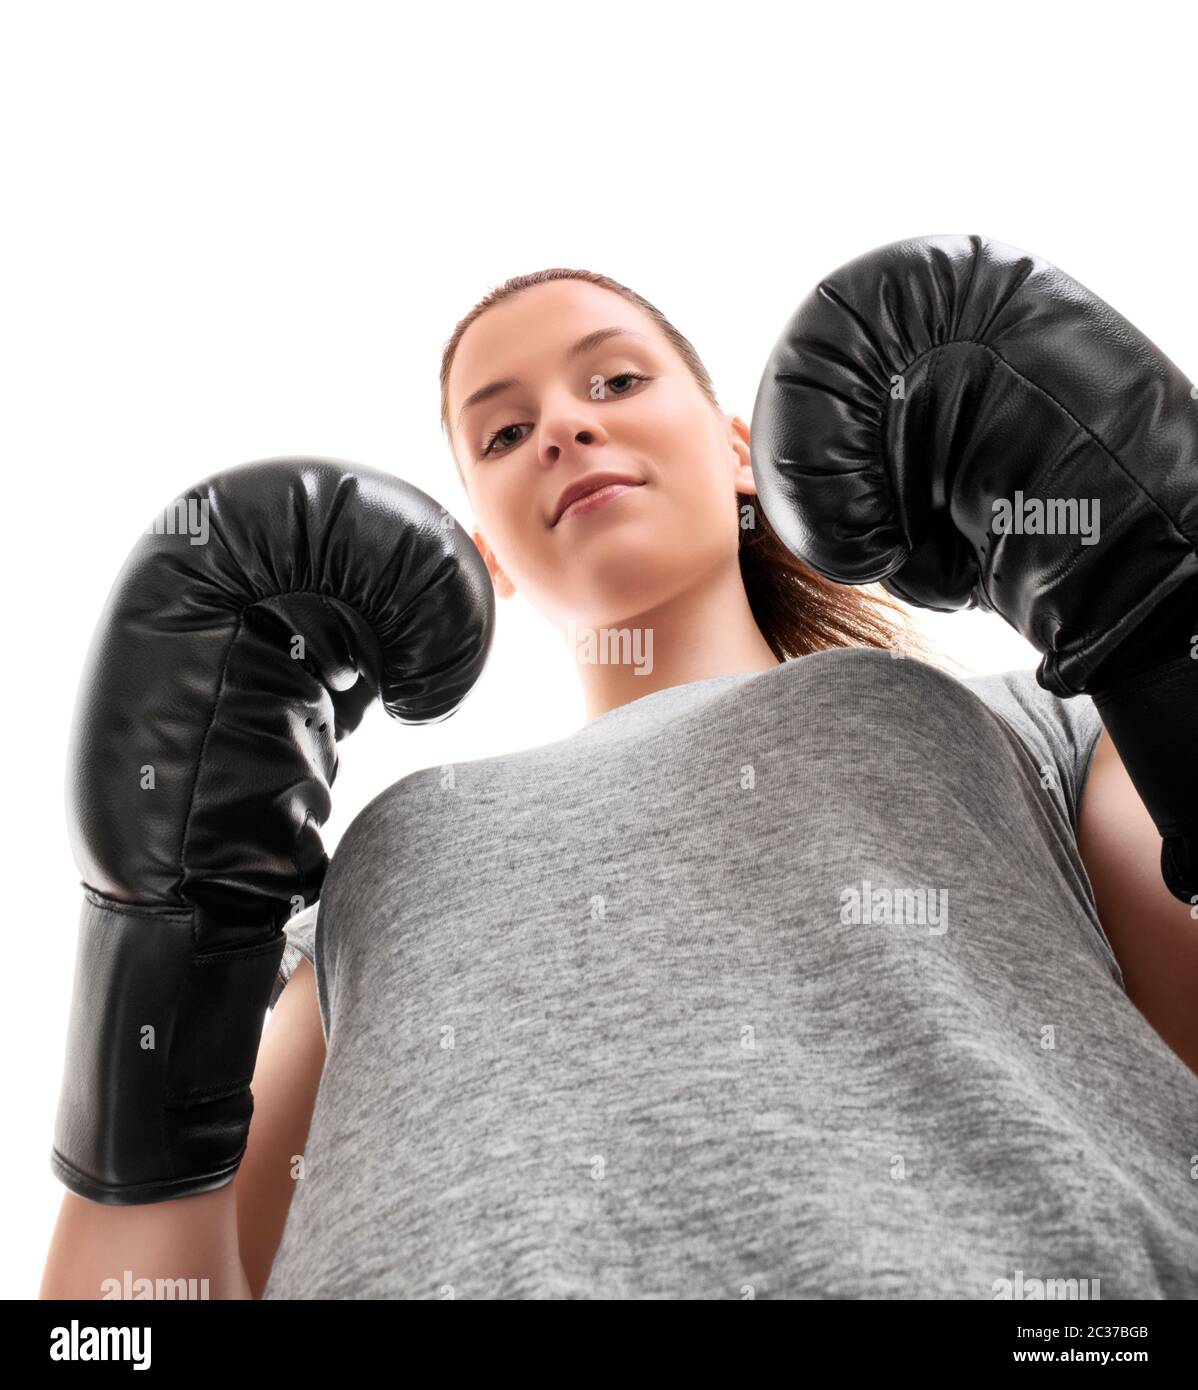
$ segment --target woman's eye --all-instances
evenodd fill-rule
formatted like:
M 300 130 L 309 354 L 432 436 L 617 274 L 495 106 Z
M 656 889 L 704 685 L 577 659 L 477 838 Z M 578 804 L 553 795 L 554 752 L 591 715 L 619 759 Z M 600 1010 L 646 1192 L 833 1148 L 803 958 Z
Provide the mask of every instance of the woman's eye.
M 605 390 L 610 390 L 615 382 L 635 382 L 648 380 L 648 378 L 642 374 L 630 372 L 625 372 L 607 379 L 604 383 Z M 614 394 L 627 394 L 627 391 L 621 391 Z
M 502 441 L 504 436 L 509 435 L 510 431 L 520 430 L 524 426 L 517 424 L 510 424 L 496 431 L 489 437 L 483 450 L 483 456 L 490 455 L 494 450 L 496 445 Z M 519 442 L 522 436 L 506 441 L 507 445 L 513 445 Z
M 503 452 L 519 443 L 525 436 L 521 435 L 511 438 L 511 432 L 527 428 L 521 424 L 511 424 L 498 429 L 488 437 L 482 452 L 484 457 Z M 648 376 L 634 372 L 623 372 L 604 380 L 602 393 L 596 399 L 602 399 L 608 394 L 621 396 L 628 393 L 628 388 L 618 390 L 614 389 L 616 383 L 636 383 L 651 380 Z

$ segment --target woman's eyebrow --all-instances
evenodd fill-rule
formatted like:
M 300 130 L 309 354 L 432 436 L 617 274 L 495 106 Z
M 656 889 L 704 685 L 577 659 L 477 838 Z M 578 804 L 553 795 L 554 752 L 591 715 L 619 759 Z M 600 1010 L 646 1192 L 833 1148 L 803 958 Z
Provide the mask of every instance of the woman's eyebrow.
M 565 360 L 570 361 L 602 344 L 609 339 L 618 336 L 628 336 L 647 342 L 645 335 L 619 326 L 614 326 L 596 330 L 579 339 L 567 351 Z M 459 413 L 459 427 L 468 410 L 501 392 L 519 384 L 517 379 L 509 378 L 492 382 L 480 388 L 467 397 Z

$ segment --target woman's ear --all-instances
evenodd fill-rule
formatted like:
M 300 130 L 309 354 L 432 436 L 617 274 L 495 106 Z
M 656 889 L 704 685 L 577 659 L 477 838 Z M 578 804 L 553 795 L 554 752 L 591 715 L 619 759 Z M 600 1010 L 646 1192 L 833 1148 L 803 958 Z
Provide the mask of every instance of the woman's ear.
M 735 475 L 735 489 L 737 493 L 756 495 L 757 491 L 751 465 L 750 436 L 750 429 L 746 422 L 738 416 L 728 417 L 731 447 L 736 457 Z
M 472 538 L 484 561 L 491 578 L 496 594 L 501 598 L 510 598 L 516 591 L 514 586 L 502 570 L 479 529 L 476 526 L 472 532 Z

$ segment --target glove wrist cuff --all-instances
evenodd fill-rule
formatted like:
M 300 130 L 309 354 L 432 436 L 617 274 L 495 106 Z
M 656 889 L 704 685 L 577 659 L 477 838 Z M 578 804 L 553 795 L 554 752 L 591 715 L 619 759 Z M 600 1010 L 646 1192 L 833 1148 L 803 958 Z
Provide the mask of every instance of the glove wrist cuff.
M 281 931 L 239 948 L 197 952 L 192 914 L 117 903 L 88 890 L 82 907 L 64 1075 L 51 1162 L 55 1174 L 69 1189 L 91 1200 L 117 1206 L 153 1202 L 210 1190 L 231 1180 L 243 1155 L 253 1106 L 249 1087 L 271 989 L 286 941 Z
M 1092 699 L 1132 781 L 1164 841 L 1162 848 L 1162 874 L 1173 895 L 1188 903 L 1198 891 L 1198 876 L 1195 872 L 1198 850 L 1198 739 L 1194 737 L 1193 722 L 1198 693 L 1198 662 L 1186 652 L 1149 670 L 1141 671 L 1104 689 L 1092 691 Z

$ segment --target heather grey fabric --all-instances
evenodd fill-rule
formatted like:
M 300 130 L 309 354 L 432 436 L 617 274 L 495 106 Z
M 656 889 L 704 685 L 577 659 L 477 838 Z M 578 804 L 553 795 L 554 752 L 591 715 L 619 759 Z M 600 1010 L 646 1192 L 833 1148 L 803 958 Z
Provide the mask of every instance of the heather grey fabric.
M 1198 1081 L 1128 1001 L 1076 849 L 1076 814 L 1101 722 L 1087 696 L 1063 701 L 1039 688 L 1031 671 L 960 681 L 915 660 L 854 648 L 804 657 L 767 671 L 713 678 L 643 696 L 546 747 L 405 777 L 374 800 L 349 827 L 332 862 L 319 912 L 295 921 L 279 987 L 302 952 L 314 960 L 328 1052 L 300 1180 L 266 1297 L 1020 1297 L 1046 1291 L 1102 1299 L 1198 1296 Z

